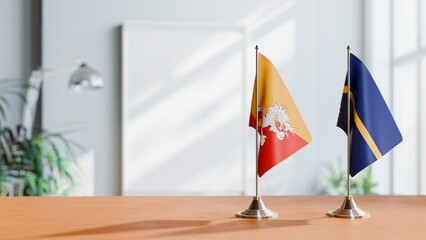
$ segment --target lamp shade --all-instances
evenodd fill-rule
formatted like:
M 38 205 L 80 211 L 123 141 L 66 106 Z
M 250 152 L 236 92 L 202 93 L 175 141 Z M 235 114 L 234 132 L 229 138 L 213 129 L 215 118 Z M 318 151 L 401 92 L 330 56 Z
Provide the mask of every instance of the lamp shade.
M 72 75 L 70 79 L 69 86 L 74 89 L 79 90 L 83 88 L 92 89 L 99 89 L 103 87 L 104 85 L 104 81 L 101 75 L 96 71 L 88 66 L 84 63 L 82 63 L 78 68 Z

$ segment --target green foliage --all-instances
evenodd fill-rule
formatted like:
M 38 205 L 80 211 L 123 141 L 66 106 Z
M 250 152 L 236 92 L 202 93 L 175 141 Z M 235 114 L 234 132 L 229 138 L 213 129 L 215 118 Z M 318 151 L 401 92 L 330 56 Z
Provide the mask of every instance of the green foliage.
M 327 174 L 321 176 L 320 178 L 322 186 L 321 193 L 326 194 L 338 195 L 342 195 L 346 194 L 347 188 L 347 173 L 346 164 L 343 164 L 342 160 L 339 156 L 335 162 L 327 161 L 323 164 Z M 351 179 L 351 194 L 358 195 L 363 195 L 376 194 L 376 192 L 374 191 L 378 184 L 373 181 L 372 176 L 372 171 L 371 167 L 368 167 Z
M 0 134 L 0 163 L 1 169 L 0 173 L 1 185 L 1 195 L 18 195 L 31 196 L 54 195 L 64 195 L 75 185 L 75 175 L 74 170 L 77 165 L 73 149 L 73 142 L 69 139 L 64 137 L 62 133 L 45 131 L 38 134 L 31 138 L 25 138 L 25 130 L 19 125 L 15 133 L 8 128 L 1 129 Z

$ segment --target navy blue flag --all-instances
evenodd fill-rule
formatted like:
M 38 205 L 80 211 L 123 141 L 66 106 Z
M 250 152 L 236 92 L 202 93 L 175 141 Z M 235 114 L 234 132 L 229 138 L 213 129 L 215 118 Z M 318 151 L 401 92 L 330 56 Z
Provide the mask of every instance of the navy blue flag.
M 350 175 L 354 176 L 359 172 L 383 156 L 402 141 L 402 136 L 374 80 L 365 65 L 354 55 L 350 53 L 350 78 L 351 82 L 350 89 L 351 106 L 350 113 L 350 171 Z M 347 95 L 348 91 L 346 78 L 337 124 L 338 128 L 339 127 L 347 133 Z

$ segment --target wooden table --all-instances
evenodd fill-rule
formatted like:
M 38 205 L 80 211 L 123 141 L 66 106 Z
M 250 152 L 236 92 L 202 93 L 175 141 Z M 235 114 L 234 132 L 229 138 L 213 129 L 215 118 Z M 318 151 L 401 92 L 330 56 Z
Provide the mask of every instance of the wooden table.
M 279 213 L 278 218 L 270 220 L 250 220 L 233 217 L 236 212 L 247 207 L 252 197 L 68 197 L 30 197 L 0 198 L 0 239 L 156 239 L 160 238 L 177 239 L 272 239 L 354 239 L 358 240 L 371 239 L 426 239 L 426 196 L 355 196 L 356 201 L 361 208 L 370 212 L 372 216 L 368 219 L 353 220 L 325 217 L 326 212 L 339 206 L 344 197 L 338 196 L 290 196 L 286 197 L 263 197 L 265 204 L 271 209 Z

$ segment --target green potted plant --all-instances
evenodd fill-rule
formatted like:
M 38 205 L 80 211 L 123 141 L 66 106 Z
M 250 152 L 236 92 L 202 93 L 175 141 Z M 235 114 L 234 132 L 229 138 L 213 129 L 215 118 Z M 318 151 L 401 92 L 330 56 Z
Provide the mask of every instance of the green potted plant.
M 7 196 L 30 196 L 53 195 L 67 195 L 75 184 L 75 171 L 73 171 L 77 166 L 74 153 L 74 147 L 80 147 L 79 145 L 64 136 L 67 131 L 58 132 L 40 131 L 29 136 L 26 133 L 27 129 L 19 124 L 14 131 L 9 128 L 4 126 L 4 121 L 7 117 L 7 111 L 10 106 L 8 95 L 11 95 L 20 98 L 23 102 L 27 101 L 23 92 L 30 87 L 28 84 L 15 80 L 4 80 L 0 82 L 0 195 Z

